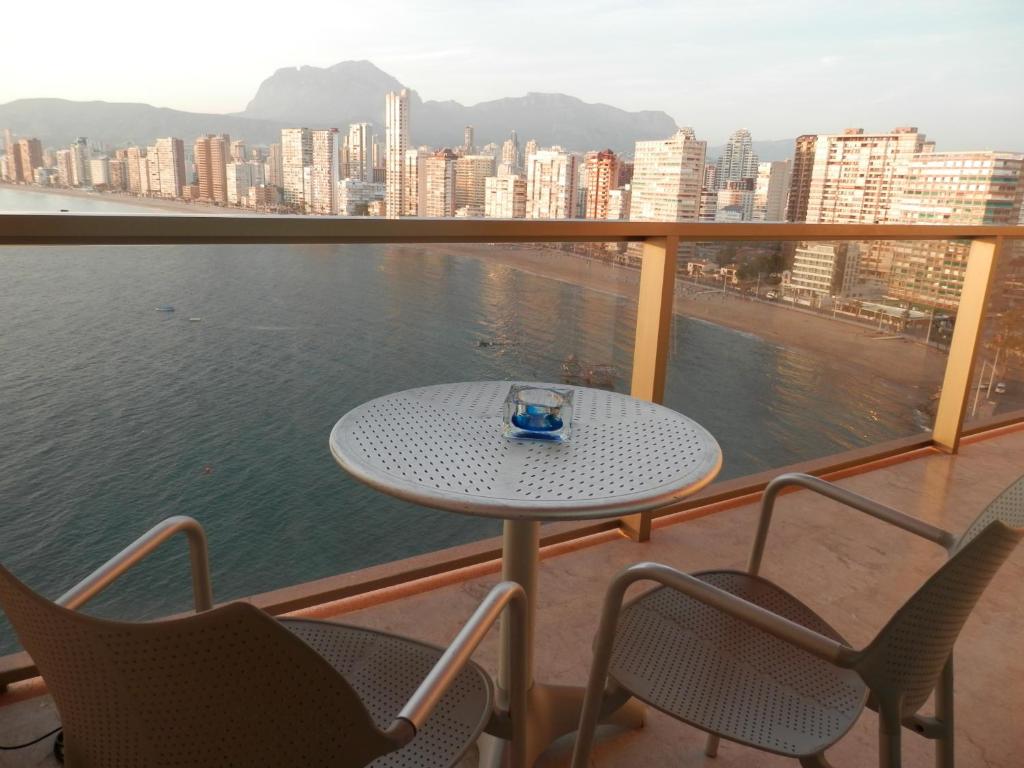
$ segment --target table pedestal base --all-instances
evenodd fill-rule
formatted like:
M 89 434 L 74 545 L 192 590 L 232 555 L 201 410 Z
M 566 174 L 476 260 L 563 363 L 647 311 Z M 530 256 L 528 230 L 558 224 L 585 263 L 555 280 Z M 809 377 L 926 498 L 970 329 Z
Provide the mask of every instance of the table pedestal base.
M 540 755 L 557 739 L 576 730 L 578 726 L 585 692 L 584 688 L 576 686 L 556 686 L 537 683 L 531 687 L 528 696 L 525 756 L 527 766 L 533 766 Z M 601 719 L 601 724 L 611 724 L 626 729 L 641 728 L 644 723 L 645 706 L 638 700 L 631 698 Z M 481 768 L 501 768 L 507 764 L 508 741 L 488 734 L 483 734 L 478 741 Z

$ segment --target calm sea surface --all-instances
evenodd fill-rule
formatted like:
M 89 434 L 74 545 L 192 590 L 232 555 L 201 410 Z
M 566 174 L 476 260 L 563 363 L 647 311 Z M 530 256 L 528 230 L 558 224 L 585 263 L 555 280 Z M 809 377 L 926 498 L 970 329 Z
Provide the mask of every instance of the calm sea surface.
M 175 514 L 195 515 L 208 529 L 217 600 L 247 595 L 499 534 L 499 523 L 399 503 L 359 485 L 336 466 L 327 449 L 328 432 L 342 413 L 371 398 L 408 387 L 458 380 L 516 378 L 558 381 L 565 356 L 617 366 L 619 391 L 628 387 L 636 303 L 519 271 L 493 261 L 449 254 L 439 245 L 412 256 L 384 246 L 94 247 L 0 248 L 0 562 L 45 594 L 55 596 L 160 519 Z M 711 324 L 677 318 L 667 402 L 713 431 L 725 451 L 724 479 L 917 431 L 912 409 L 887 384 L 834 375 L 833 362 Z M 112 616 L 150 617 L 189 607 L 187 560 L 182 541 L 167 548 L 97 602 L 95 612 Z M 0 210 L 133 211 L 140 208 L 100 200 L 0 191 Z M 1 628 L 1 649 L 14 647 L 8 630 Z M 153 311 L 164 303 L 177 307 L 173 314 Z M 622 281 L 632 285 L 636 275 L 623 269 Z

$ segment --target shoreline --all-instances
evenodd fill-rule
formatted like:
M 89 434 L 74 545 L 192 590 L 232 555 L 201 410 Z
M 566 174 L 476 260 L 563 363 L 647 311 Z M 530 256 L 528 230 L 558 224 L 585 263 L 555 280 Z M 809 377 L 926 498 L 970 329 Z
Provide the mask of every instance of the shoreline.
M 674 312 L 676 316 L 690 317 L 743 333 L 748 333 L 779 347 L 802 349 L 822 358 L 829 374 L 862 376 L 865 380 L 881 378 L 903 387 L 926 388 L 928 398 L 940 386 L 945 369 L 946 353 L 906 339 L 877 339 L 869 328 L 797 311 L 787 307 L 748 300 L 737 295 L 716 293 L 692 295 L 677 291 Z M 410 253 L 446 253 L 504 265 L 542 278 L 556 280 L 632 301 L 636 299 L 639 276 L 637 269 L 534 244 L 524 247 L 502 245 L 455 244 L 394 244 L 387 247 Z M 267 214 L 206 204 L 69 189 L 56 189 L 4 184 L 0 188 L 40 195 L 58 195 L 118 203 L 146 209 L 201 214 L 258 216 Z

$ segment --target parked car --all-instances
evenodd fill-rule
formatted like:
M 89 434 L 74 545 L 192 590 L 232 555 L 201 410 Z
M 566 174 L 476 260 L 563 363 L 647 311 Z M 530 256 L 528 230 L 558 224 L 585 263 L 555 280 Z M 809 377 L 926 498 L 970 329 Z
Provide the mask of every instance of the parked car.
M 994 390 L 996 394 L 1005 394 L 1007 390 L 1007 386 L 1005 382 L 998 382 L 995 386 Z
M 774 291 L 768 291 L 765 295 L 768 300 L 776 300 L 778 297 L 777 293 Z

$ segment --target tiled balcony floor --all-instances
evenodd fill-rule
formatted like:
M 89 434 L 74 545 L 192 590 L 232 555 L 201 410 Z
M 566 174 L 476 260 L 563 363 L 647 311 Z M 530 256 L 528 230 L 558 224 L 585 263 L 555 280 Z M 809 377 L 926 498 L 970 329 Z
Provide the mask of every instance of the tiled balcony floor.
M 764 573 L 807 601 L 856 644 L 864 644 L 944 558 L 941 549 L 802 490 L 781 498 L 767 549 Z M 590 659 L 590 645 L 604 588 L 617 569 L 640 560 L 656 560 L 687 570 L 743 566 L 755 526 L 757 505 L 747 504 L 694 520 L 656 528 L 651 542 L 638 545 L 621 538 L 546 558 L 541 564 L 536 663 L 538 679 L 558 684 L 582 684 Z M 957 757 L 963 768 L 1018 768 L 1024 758 L 1024 653 L 1024 546 L 1000 572 L 967 625 L 957 647 Z M 959 533 L 994 495 L 1024 471 L 1024 429 L 965 445 L 957 457 L 934 453 L 842 479 L 844 486 Z M 604 734 L 594 754 L 594 766 L 648 766 L 745 768 L 790 765 L 796 763 L 724 742 L 716 760 L 703 757 L 703 734 L 652 711 L 641 731 Z M 491 574 L 349 613 L 339 619 L 445 644 L 499 576 Z M 56 719 L 49 701 L 41 697 L 0 708 L 0 744 L 37 734 Z M 876 716 L 867 711 L 852 731 L 828 756 L 839 767 L 876 766 Z M 932 744 L 905 731 L 905 767 L 933 766 Z M 0 766 L 53 764 L 48 743 L 21 753 L 0 753 Z M 548 750 L 539 765 L 567 766 L 570 747 L 566 741 Z M 487 668 L 495 667 L 497 640 L 493 632 L 475 658 Z M 476 764 L 472 754 L 465 765 Z

